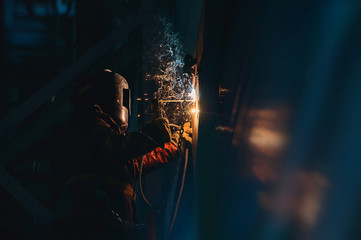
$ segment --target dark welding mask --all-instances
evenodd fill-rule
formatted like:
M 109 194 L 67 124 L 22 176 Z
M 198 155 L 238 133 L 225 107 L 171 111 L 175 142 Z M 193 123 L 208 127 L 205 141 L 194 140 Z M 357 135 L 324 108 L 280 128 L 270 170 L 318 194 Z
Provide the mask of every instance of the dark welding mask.
M 128 83 L 125 78 L 118 74 L 113 72 L 109 69 L 105 69 L 90 76 L 78 83 L 74 93 L 70 98 L 70 102 L 75 105 L 75 108 L 81 108 L 84 106 L 94 105 L 95 104 L 100 106 L 103 112 L 111 116 L 113 120 L 117 123 L 121 131 L 125 132 L 128 126 L 128 116 L 130 115 L 131 105 L 131 94 Z
M 109 69 L 105 69 L 102 77 L 99 81 L 99 86 L 101 94 L 99 94 L 99 103 L 103 111 L 111 116 L 115 121 L 119 125 L 121 132 L 125 132 L 128 126 L 128 117 L 131 112 L 131 94 L 128 83 L 125 78 L 118 74 L 113 72 Z

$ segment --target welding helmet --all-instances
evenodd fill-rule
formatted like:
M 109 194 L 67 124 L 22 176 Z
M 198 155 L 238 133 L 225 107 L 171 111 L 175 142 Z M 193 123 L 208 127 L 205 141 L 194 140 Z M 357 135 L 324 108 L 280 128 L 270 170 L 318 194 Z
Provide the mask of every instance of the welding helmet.
M 93 106 L 94 104 L 99 105 L 103 112 L 111 116 L 113 120 L 117 123 L 120 128 L 121 132 L 125 132 L 128 126 L 128 116 L 130 115 L 131 105 L 131 97 L 128 83 L 125 78 L 118 74 L 113 72 L 109 69 L 105 69 L 86 78 L 79 82 L 75 90 L 74 95 L 70 98 L 70 102 L 74 104 L 76 108 L 82 108 L 89 105 Z
M 125 132 L 128 126 L 128 117 L 131 112 L 131 96 L 129 87 L 128 83 L 125 78 L 118 74 L 113 72 L 109 69 L 105 69 L 97 78 L 97 82 L 95 91 L 96 95 L 96 103 L 99 104 L 103 111 L 108 114 L 113 118 L 120 128 L 121 132 Z

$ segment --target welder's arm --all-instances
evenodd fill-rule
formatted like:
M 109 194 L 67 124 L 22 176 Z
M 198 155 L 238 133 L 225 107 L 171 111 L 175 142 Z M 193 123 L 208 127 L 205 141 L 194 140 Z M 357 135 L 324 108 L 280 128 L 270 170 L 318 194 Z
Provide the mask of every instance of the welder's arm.
M 143 156 L 136 158 L 134 161 L 135 166 L 137 175 L 139 174 L 141 166 L 142 158 L 143 160 L 143 169 L 142 174 L 146 174 L 155 170 L 174 160 L 179 153 L 182 152 L 183 148 L 178 149 L 179 145 L 180 135 L 178 131 L 175 131 L 171 136 L 171 141 L 165 144 L 163 148 L 159 147 L 147 154 Z M 192 141 L 190 135 L 192 134 L 192 130 L 189 121 L 183 125 L 184 131 L 182 135 L 182 138 L 191 145 Z
M 165 143 L 163 148 L 158 147 L 154 150 L 144 155 L 133 160 L 136 170 L 136 174 L 138 175 L 140 171 L 142 162 L 143 159 L 143 167 L 142 174 L 146 174 L 155 170 L 176 159 L 179 138 L 179 135 L 180 134 L 176 133 L 172 135 L 172 139 L 171 142 Z
M 92 145 L 105 157 L 112 159 L 130 159 L 138 157 L 148 153 L 158 147 L 163 143 L 156 142 L 152 138 L 145 134 L 135 132 L 133 133 L 128 133 L 120 135 L 115 132 L 110 126 L 109 124 L 100 118 L 96 118 L 92 130 L 91 137 Z

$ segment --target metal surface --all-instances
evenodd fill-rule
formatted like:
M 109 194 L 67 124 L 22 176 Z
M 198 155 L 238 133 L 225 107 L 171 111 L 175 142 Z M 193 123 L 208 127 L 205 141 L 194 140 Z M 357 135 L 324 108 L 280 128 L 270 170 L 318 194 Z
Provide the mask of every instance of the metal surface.
M 191 125 L 192 123 L 192 153 L 193 169 L 193 173 L 195 176 L 196 169 L 198 140 L 199 119 L 200 114 L 199 99 L 200 94 L 199 91 L 199 76 L 197 70 L 197 65 L 195 65 L 195 74 L 193 77 L 193 88 L 195 89 L 196 95 L 196 100 L 194 103 L 194 107 L 192 107 L 196 110 L 192 113 Z

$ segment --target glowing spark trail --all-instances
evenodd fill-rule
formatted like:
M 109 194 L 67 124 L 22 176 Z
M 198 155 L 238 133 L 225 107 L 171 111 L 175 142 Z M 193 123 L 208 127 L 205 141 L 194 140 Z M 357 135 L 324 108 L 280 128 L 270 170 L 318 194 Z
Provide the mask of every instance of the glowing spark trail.
M 180 124 L 191 120 L 191 110 L 197 97 L 194 88 L 193 77 L 186 73 L 182 72 L 184 64 L 184 55 L 180 39 L 177 33 L 175 33 L 173 25 L 164 17 L 157 18 L 157 25 L 155 28 L 156 33 L 151 43 L 151 48 L 146 62 L 149 63 L 145 79 L 157 81 L 158 89 L 154 94 L 154 98 L 158 100 L 159 106 L 166 115 L 171 123 Z

